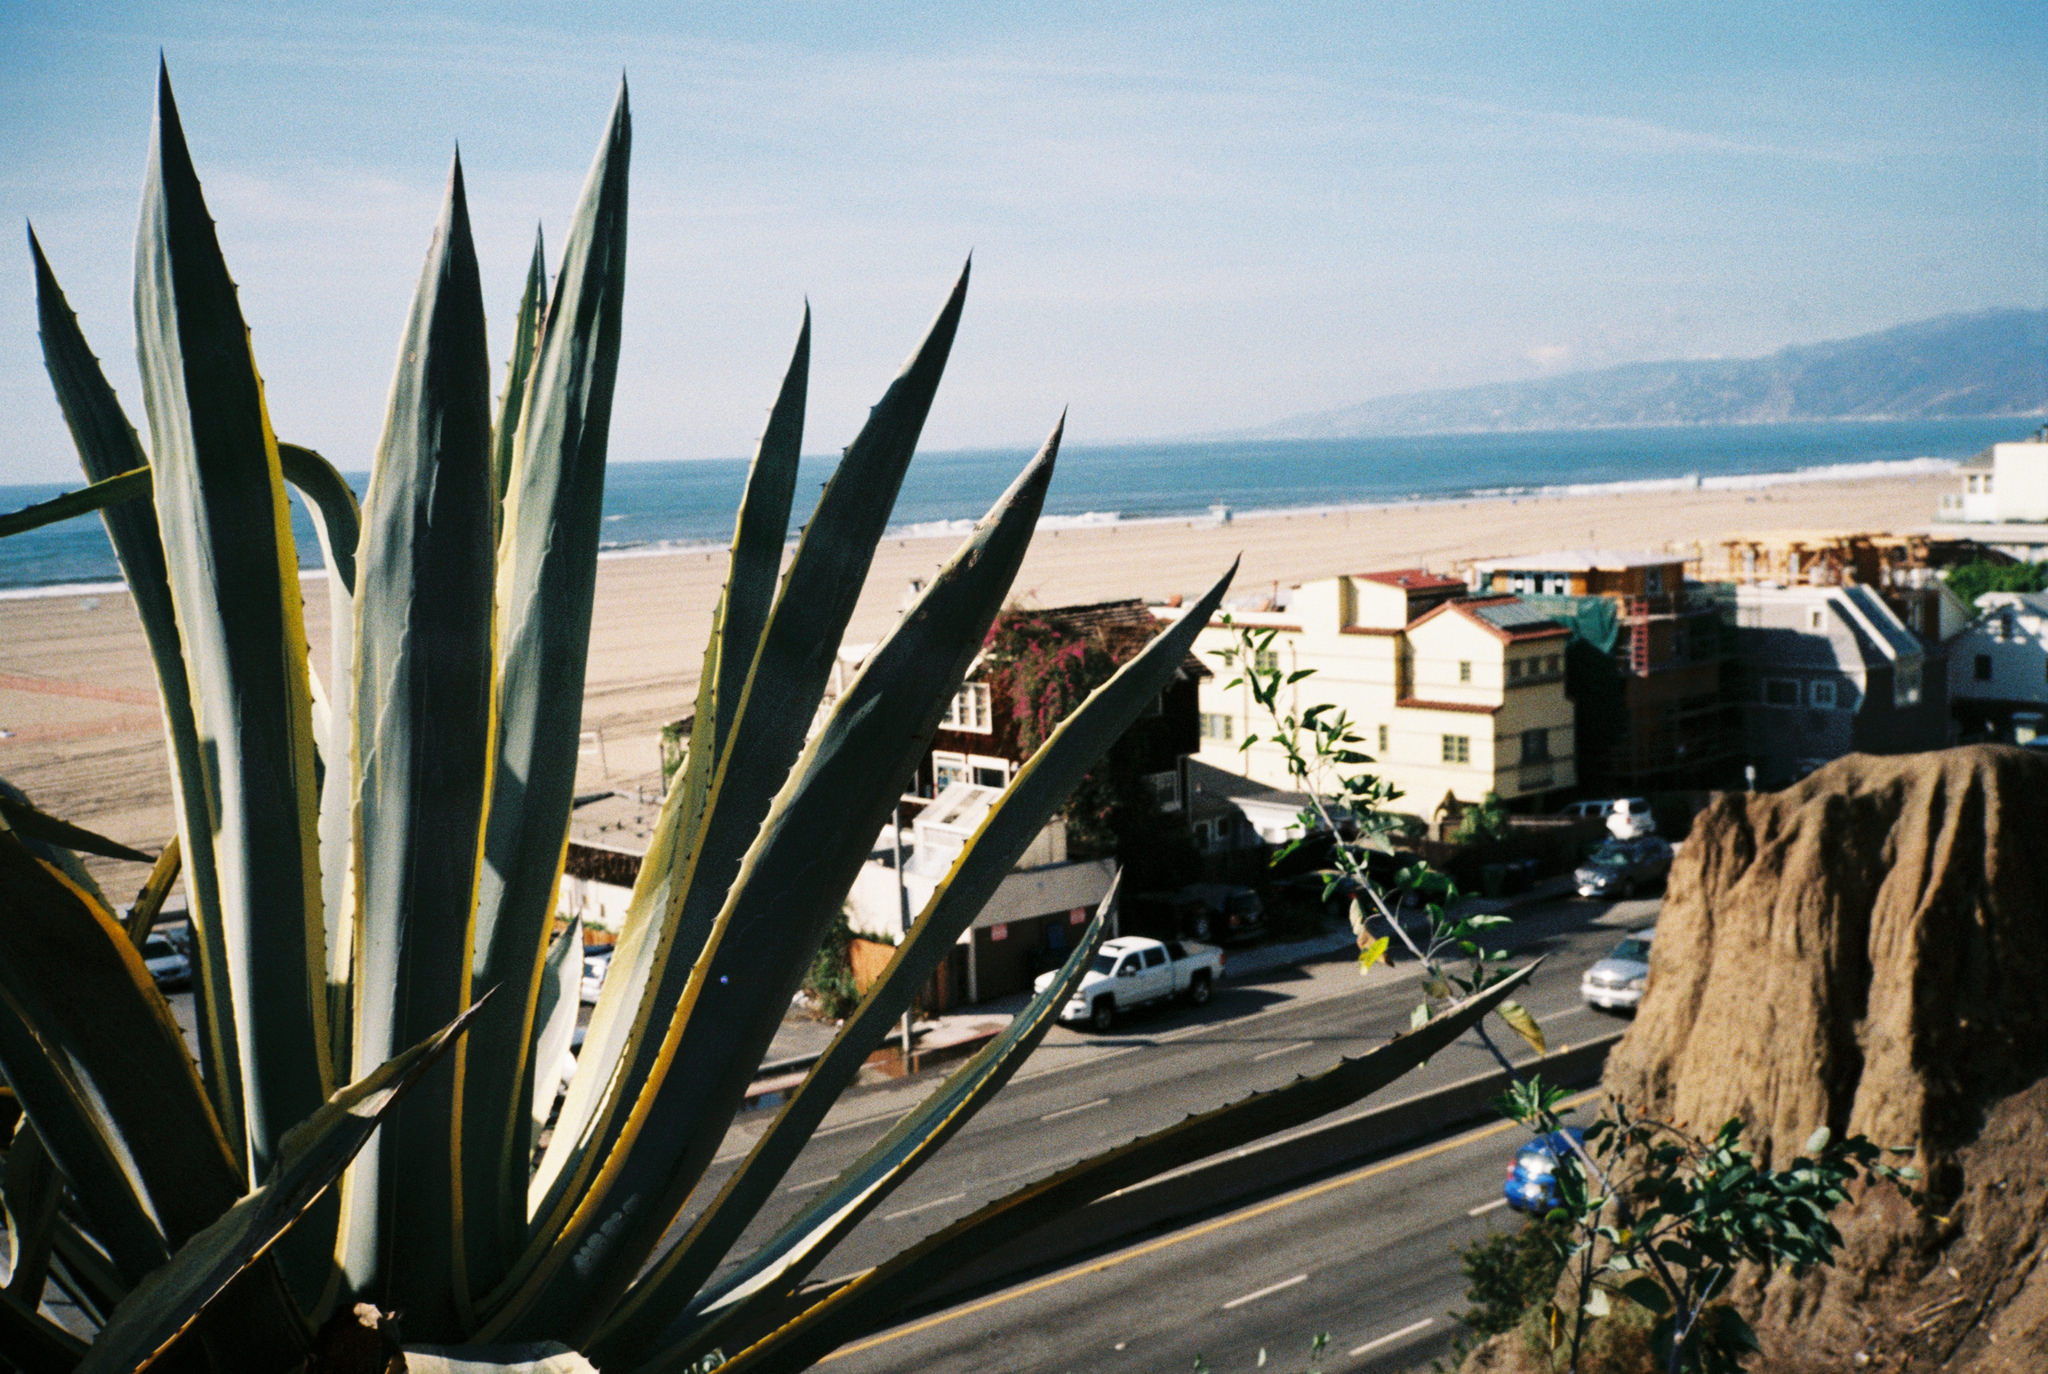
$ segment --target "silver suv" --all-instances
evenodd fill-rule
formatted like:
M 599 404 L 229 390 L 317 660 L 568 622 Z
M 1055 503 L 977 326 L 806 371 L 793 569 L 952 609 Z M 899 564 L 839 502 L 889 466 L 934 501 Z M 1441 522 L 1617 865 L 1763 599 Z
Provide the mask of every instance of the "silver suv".
M 1582 976 L 1581 997 L 1590 1005 L 1605 1010 L 1635 1010 L 1639 1004 L 1648 978 L 1650 950 L 1655 932 L 1654 926 L 1627 934 L 1607 956 L 1595 964 Z

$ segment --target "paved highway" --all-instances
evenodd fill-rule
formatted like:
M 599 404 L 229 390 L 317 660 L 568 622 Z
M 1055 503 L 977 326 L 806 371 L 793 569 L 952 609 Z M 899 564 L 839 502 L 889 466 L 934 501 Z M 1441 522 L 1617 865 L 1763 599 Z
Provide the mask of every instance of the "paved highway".
M 934 1370 L 1188 1368 L 1198 1352 L 1215 1368 L 1252 1367 L 1260 1344 L 1289 1369 L 1317 1330 L 1333 1334 L 1323 1369 L 1404 1369 L 1448 1345 L 1447 1310 L 1463 1302 L 1454 1249 L 1505 1218 L 1493 1202 L 1513 1138 L 1503 1125 L 1477 1139 L 1440 1144 L 1400 1162 L 1387 1161 L 996 1296 L 843 1356 L 846 1368 Z M 1228 980 L 1208 1007 L 1140 1014 L 1109 1037 L 1057 1028 L 1005 1090 L 826 1260 L 819 1277 L 860 1270 L 1030 1179 L 1187 1115 L 1319 1069 L 1399 1033 L 1417 996 L 1413 968 L 1396 967 L 1363 980 L 1345 956 Z M 1619 931 L 1654 921 L 1655 901 L 1603 904 L 1572 900 L 1530 906 L 1497 935 L 1523 953 L 1549 956 L 1525 1002 L 1542 1022 L 1552 1046 L 1586 1040 L 1620 1024 L 1578 1002 L 1579 972 L 1610 949 Z M 741 1249 L 762 1238 L 871 1144 L 938 1076 L 852 1095 L 835 1109 Z M 1470 1043 L 1456 1047 L 1376 1099 L 1383 1102 L 1489 1070 L 1494 1061 Z M 729 1138 L 715 1176 L 736 1164 L 760 1125 L 743 1121 Z M 1227 1365 L 1218 1356 L 1241 1347 L 1248 1357 Z

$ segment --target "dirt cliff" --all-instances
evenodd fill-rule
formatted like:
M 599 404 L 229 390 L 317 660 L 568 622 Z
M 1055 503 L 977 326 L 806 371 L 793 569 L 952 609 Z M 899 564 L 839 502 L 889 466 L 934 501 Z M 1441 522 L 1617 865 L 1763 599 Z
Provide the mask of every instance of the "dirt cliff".
M 1766 1351 L 1753 1368 L 1791 1374 L 1843 1370 L 2040 1374 L 2048 1363 L 2048 979 L 2048 754 L 1986 745 L 1906 757 L 1849 756 L 1781 793 L 1723 796 L 1699 817 L 1674 869 L 1658 923 L 1648 992 L 1633 1026 L 1609 1060 L 1603 1087 L 1639 1108 L 1707 1131 L 1733 1115 L 1749 1122 L 1751 1144 L 1783 1165 L 1818 1124 L 1916 1150 L 1926 1198 L 1914 1207 L 1889 1188 L 1874 1189 L 1836 1215 L 1845 1240 L 1835 1268 L 1804 1277 L 1743 1275 L 1734 1296 L 1755 1322 Z M 1510 1333 L 1467 1368 L 1510 1369 L 1528 1361 Z

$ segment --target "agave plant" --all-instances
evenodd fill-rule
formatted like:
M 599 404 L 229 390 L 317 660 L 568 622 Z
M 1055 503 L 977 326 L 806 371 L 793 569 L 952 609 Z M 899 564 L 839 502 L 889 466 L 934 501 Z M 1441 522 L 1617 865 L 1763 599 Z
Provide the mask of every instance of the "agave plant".
M 552 1072 L 579 1000 L 554 908 L 572 797 L 624 276 L 630 124 L 623 87 L 577 207 L 550 299 L 539 246 L 516 318 L 503 400 L 491 405 L 482 296 L 458 160 L 411 309 L 364 508 L 324 457 L 273 436 L 247 329 L 162 77 L 134 291 L 149 449 L 122 412 L 32 235 L 44 355 L 90 486 L 0 521 L 0 534 L 97 509 L 131 588 L 160 687 L 179 829 L 125 920 L 95 887 L 77 852 L 135 854 L 10 797 L 0 807 L 0 1071 L 23 1113 L 0 1173 L 10 1268 L 0 1296 L 0 1353 L 25 1370 L 287 1369 L 331 1356 L 366 1303 L 399 1316 L 404 1340 L 503 1364 L 579 1350 L 608 1370 L 800 1367 L 880 1322 L 964 1259 L 1126 1184 L 1353 1102 L 1446 1045 L 1513 985 L 1513 978 L 1362 1059 L 1126 1144 L 995 1202 L 846 1285 L 806 1289 L 812 1266 L 995 1093 L 1043 1036 L 1104 935 L 1100 915 L 1051 987 L 756 1252 L 734 1249 L 827 1111 L 1088 766 L 1163 689 L 1222 597 L 1228 575 L 1055 728 L 1000 798 L 854 1015 L 730 1177 L 713 1191 L 705 1177 L 785 1008 L 1007 594 L 1054 470 L 1059 427 L 813 730 L 829 670 L 938 383 L 964 300 L 966 272 L 844 456 L 782 573 L 804 416 L 808 314 L 750 471 L 701 677 L 687 757 L 668 790 L 574 1077 L 559 1101 Z M 197 1064 L 136 953 L 166 893 L 182 877 L 195 930 Z M 330 654 L 309 659 L 286 488 L 314 509 L 333 606 Z M 51 1315 L 61 1299 L 91 1328 L 90 1340 Z

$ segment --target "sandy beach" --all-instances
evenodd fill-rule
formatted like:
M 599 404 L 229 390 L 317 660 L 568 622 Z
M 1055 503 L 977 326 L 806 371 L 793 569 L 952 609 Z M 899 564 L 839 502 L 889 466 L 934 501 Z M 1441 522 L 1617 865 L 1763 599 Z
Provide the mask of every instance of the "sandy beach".
M 1954 479 L 1944 474 L 1792 483 L 1750 489 L 1617 492 L 1538 498 L 1473 500 L 1313 513 L 1241 514 L 1232 523 L 1152 522 L 1041 531 L 1014 587 L 1018 604 L 1048 606 L 1136 596 L 1157 600 L 1198 593 L 1242 554 L 1233 594 L 1254 594 L 1333 572 L 1420 565 L 1450 572 L 1470 558 L 1587 546 L 1703 553 L 1718 561 L 1720 540 L 1792 529 L 1902 532 L 1925 527 Z M 44 808 L 152 852 L 174 830 L 152 672 L 126 594 L 98 592 L 0 600 L 0 732 L 0 773 Z M 583 789 L 648 787 L 658 783 L 657 737 L 660 725 L 690 710 L 710 617 L 722 579 L 724 554 L 699 552 L 614 556 L 601 563 L 583 725 L 589 735 L 579 780 Z M 955 547 L 952 538 L 889 539 L 879 551 L 848 635 L 850 642 L 874 641 L 888 631 L 913 579 L 927 577 Z M 328 614 L 323 580 L 306 582 L 309 633 L 319 645 Z M 113 863 L 101 875 L 117 902 L 144 876 L 140 868 Z

